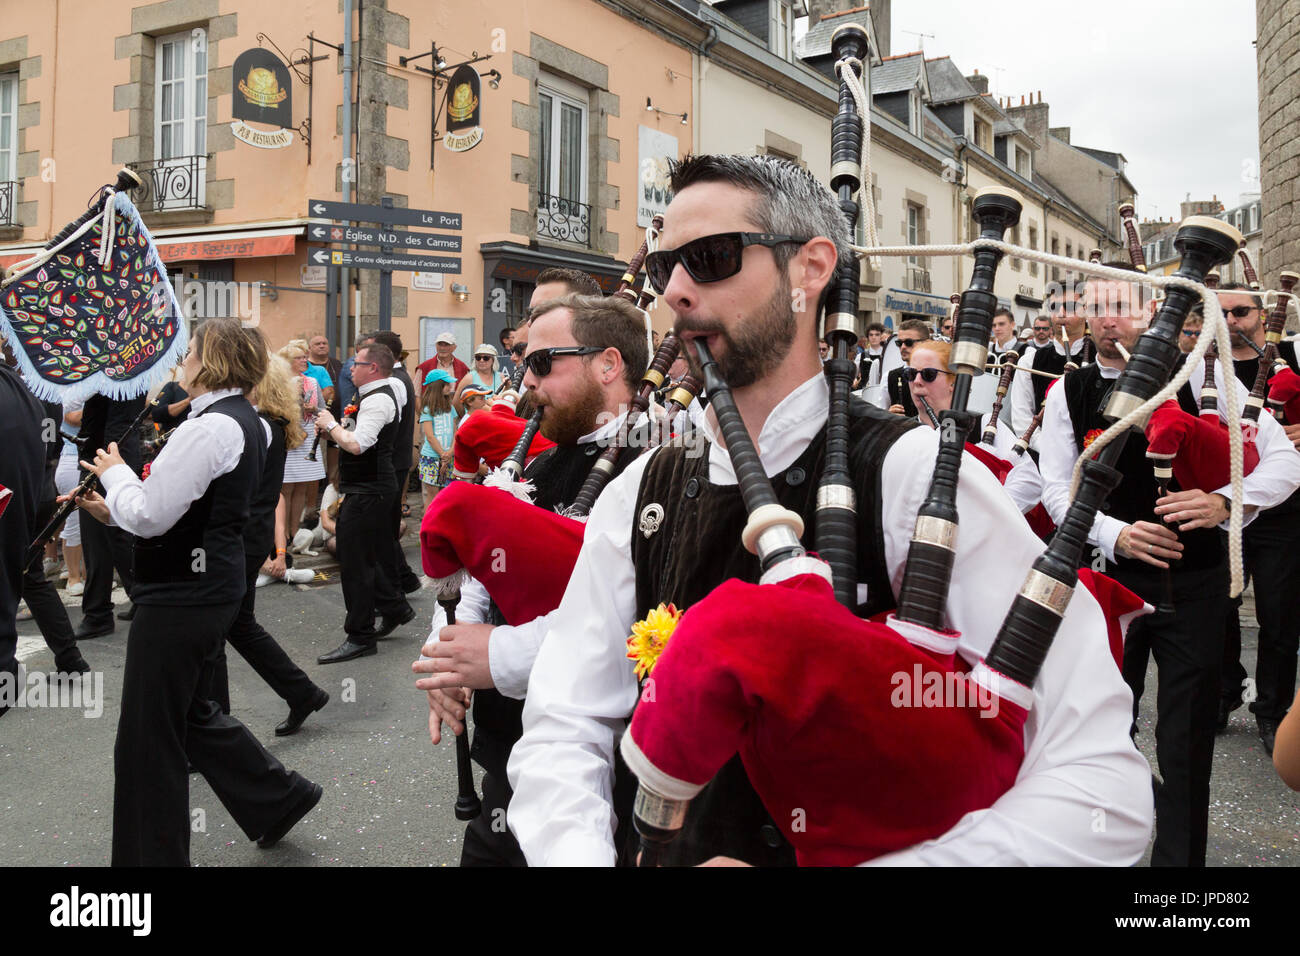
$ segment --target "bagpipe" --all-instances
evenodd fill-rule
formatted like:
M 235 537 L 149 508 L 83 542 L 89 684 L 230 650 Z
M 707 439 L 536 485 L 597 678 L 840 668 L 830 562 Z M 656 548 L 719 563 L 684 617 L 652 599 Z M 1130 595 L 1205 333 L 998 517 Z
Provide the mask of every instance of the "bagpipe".
M 1113 465 L 1131 428 L 1139 426 L 1171 387 L 1180 327 L 1198 293 L 1215 302 L 1198 284 L 1209 267 L 1232 257 L 1240 235 L 1220 220 L 1192 216 L 1175 239 L 1183 260 L 1175 276 L 1158 280 L 1169 294 L 1112 393 L 1106 415 L 1115 423 L 1081 462 L 1083 480 L 1058 533 L 1032 566 L 985 659 L 969 667 L 955 654 L 960 635 L 948 627 L 946 606 L 959 527 L 956 501 L 963 446 L 969 431 L 969 379 L 984 370 L 994 307 L 993 278 L 1003 253 L 1030 254 L 1001 240 L 1021 212 L 1015 195 L 984 189 L 971 205 L 982 236 L 960 250 L 974 252 L 973 275 L 959 307 L 950 367 L 957 376 L 952 409 L 943 411 L 933 477 L 916 519 L 896 611 L 881 620 L 859 620 L 822 545 L 824 520 L 840 518 L 851 504 L 839 475 L 825 477 L 816 514 L 818 558 L 804 552 L 802 518 L 781 507 L 706 345 L 693 341 L 749 516 L 741 541 L 760 561 L 759 584 L 729 580 L 684 613 L 653 668 L 654 704 L 638 707 L 619 749 L 640 782 L 634 813 L 644 865 L 653 863 L 682 826 L 689 802 L 737 752 L 753 787 L 796 851 L 800 864 L 851 865 L 940 836 L 971 811 L 991 806 L 1015 781 L 1025 754 L 1024 726 L 1034 699 L 1032 688 L 1080 580 L 1120 619 L 1145 609 L 1137 596 L 1079 567 L 1093 519 L 1120 476 Z M 832 124 L 833 171 L 858 165 L 840 149 L 857 140 L 856 91 L 869 50 L 864 29 L 847 23 L 831 37 L 841 84 L 840 110 Z M 944 706 L 897 706 L 892 692 L 899 673 L 944 688 Z M 1083 270 L 1112 280 L 1133 275 L 1093 264 Z M 862 254 L 913 254 L 918 247 L 876 248 Z M 789 621 L 817 644 L 788 635 Z M 828 310 L 843 300 L 833 288 Z M 837 321 L 827 316 L 828 341 Z

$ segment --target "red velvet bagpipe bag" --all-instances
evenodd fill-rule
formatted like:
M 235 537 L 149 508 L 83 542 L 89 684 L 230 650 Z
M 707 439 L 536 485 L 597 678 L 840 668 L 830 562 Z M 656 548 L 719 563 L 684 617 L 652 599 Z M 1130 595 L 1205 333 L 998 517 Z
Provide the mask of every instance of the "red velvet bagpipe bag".
M 1230 481 L 1229 437 L 1226 424 L 1215 416 L 1195 416 L 1184 411 L 1171 399 L 1156 409 L 1145 428 L 1149 454 L 1164 457 L 1173 456 L 1172 467 L 1174 476 L 1183 490 L 1198 489 L 1206 492 L 1228 485 Z M 1249 474 L 1259 463 L 1259 452 L 1253 440 L 1243 442 L 1243 474 Z
M 1279 371 L 1269 380 L 1268 400 L 1283 407 L 1286 422 L 1293 424 L 1300 423 L 1300 376 L 1288 367 Z

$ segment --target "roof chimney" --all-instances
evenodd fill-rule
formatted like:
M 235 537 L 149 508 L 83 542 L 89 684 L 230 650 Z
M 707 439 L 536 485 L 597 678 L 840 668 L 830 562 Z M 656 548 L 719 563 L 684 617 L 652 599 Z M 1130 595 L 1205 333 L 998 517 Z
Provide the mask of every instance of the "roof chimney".
M 976 69 L 973 74 L 965 78 L 970 84 L 977 94 L 989 93 L 989 81 L 987 76 L 981 74 Z

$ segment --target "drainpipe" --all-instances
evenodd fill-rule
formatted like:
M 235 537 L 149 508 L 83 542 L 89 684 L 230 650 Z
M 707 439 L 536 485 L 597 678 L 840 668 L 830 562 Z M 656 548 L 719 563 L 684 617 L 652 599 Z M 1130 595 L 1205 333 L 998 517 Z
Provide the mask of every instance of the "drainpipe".
M 342 122 L 343 164 L 343 194 L 345 202 L 353 202 L 353 184 L 356 174 L 356 165 L 352 150 L 352 105 L 351 90 L 352 68 L 352 30 L 353 0 L 343 0 L 344 29 L 343 50 L 343 99 Z M 354 340 L 349 321 L 349 270 L 340 269 L 341 330 L 343 339 L 340 343 L 341 359 L 346 359 L 348 343 Z

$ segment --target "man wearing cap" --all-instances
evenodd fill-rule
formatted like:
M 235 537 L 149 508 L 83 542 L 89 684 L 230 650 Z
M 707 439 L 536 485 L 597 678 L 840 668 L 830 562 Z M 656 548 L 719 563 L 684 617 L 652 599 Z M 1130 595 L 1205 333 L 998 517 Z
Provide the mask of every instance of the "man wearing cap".
M 435 368 L 442 368 L 450 372 L 453 378 L 458 382 L 462 380 L 469 370 L 467 365 L 454 355 L 457 343 L 454 335 L 450 332 L 441 332 L 435 340 L 436 355 L 418 365 L 418 370 L 422 379 L 431 370 Z

